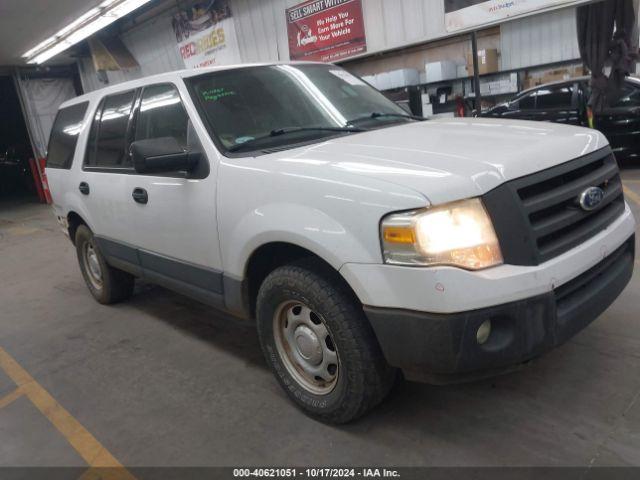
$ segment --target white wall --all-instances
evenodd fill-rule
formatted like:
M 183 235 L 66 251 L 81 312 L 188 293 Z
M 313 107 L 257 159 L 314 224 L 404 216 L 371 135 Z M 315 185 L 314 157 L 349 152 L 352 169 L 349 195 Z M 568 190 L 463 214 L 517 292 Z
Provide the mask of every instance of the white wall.
M 231 5 L 241 57 L 244 62 L 264 62 L 288 59 L 288 47 L 285 17 L 285 9 L 296 2 L 281 0 L 232 0 Z
M 575 16 L 575 9 L 572 8 L 511 21 L 501 25 L 500 51 L 501 55 L 501 69 L 507 70 L 580 58 L 577 40 L 577 30 Z
M 432 40 L 446 35 L 444 24 L 444 2 L 440 0 L 362 0 L 368 54 L 399 47 L 409 44 Z M 289 60 L 289 54 L 285 13 L 286 8 L 299 4 L 302 0 L 230 0 L 239 39 L 242 59 L 247 62 L 260 61 Z
M 373 53 L 446 37 L 443 0 L 362 0 L 368 53 Z M 502 70 L 578 58 L 574 9 L 570 9 L 531 17 L 506 23 L 501 26 Z M 238 39 L 242 62 L 252 62 L 288 60 L 289 56 L 285 15 L 285 8 L 298 4 L 300 0 L 230 0 Z M 139 63 L 141 68 L 118 72 L 108 72 L 109 83 L 115 83 L 165 71 L 185 68 L 177 49 L 170 20 L 175 10 L 168 10 L 159 17 L 135 27 L 123 34 L 122 39 Z M 92 63 L 88 58 L 79 61 L 84 90 L 90 91 L 103 86 L 97 80 Z
M 176 47 L 176 40 L 171 23 L 173 11 L 168 11 L 162 15 L 133 28 L 122 35 L 122 40 L 139 64 L 139 68 L 123 71 L 107 72 L 109 83 L 112 84 L 173 70 L 185 69 L 183 61 Z M 79 61 L 80 75 L 85 92 L 94 90 L 106 86 L 99 82 L 94 69 L 92 60 L 88 57 Z

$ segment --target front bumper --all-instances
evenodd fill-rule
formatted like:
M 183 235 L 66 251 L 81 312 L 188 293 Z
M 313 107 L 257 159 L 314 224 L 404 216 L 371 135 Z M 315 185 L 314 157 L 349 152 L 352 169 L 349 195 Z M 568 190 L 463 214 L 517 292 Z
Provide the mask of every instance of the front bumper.
M 573 249 L 537 266 L 523 266 L 506 264 L 478 271 L 472 271 L 446 266 L 424 268 L 382 264 L 366 264 L 346 263 L 339 271 L 353 289 L 362 304 L 374 307 L 391 308 L 436 313 L 455 313 L 486 308 L 529 298 L 547 293 L 570 281 L 598 263 L 625 242 L 635 231 L 635 222 L 628 204 L 623 214 L 604 230 Z
M 439 314 L 366 306 L 365 311 L 375 332 L 387 360 L 391 365 L 401 368 L 408 379 L 433 383 L 445 383 L 494 374 L 527 361 L 563 343 L 598 317 L 620 294 L 632 276 L 635 253 L 635 235 L 632 235 L 616 250 L 587 271 L 547 293 L 496 306 L 450 314 Z M 492 332 L 486 343 L 479 345 L 476 335 L 479 326 L 488 319 L 492 322 Z

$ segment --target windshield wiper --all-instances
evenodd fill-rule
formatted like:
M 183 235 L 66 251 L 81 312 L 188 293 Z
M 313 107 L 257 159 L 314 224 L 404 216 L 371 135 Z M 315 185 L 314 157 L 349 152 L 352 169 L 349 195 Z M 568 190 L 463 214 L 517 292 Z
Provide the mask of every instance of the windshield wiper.
M 426 119 L 422 117 L 417 116 L 408 114 L 396 113 L 389 113 L 373 112 L 371 114 L 353 119 L 347 122 L 348 125 L 368 120 L 379 118 L 390 117 L 403 118 L 415 120 L 420 121 L 425 121 Z
M 289 127 L 285 128 L 273 129 L 269 134 L 256 137 L 241 143 L 231 146 L 226 150 L 230 152 L 235 152 L 262 140 L 298 132 L 311 131 L 345 132 L 361 132 L 366 131 L 366 129 L 354 127 Z

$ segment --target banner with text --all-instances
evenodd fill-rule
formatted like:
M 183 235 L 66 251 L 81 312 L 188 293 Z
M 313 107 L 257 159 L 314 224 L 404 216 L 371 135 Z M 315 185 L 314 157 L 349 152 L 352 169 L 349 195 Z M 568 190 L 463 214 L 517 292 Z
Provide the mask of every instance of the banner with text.
M 218 1 L 198 4 L 187 10 L 183 10 L 174 15 L 172 24 L 180 54 L 187 68 L 200 68 L 210 66 L 240 63 L 241 61 L 234 23 L 228 0 L 216 0 Z
M 533 13 L 539 10 L 549 9 L 585 3 L 591 0 L 444 0 L 446 29 L 450 32 L 470 29 L 480 26 L 499 22 L 510 18 Z
M 289 49 L 291 60 L 304 60 L 328 62 L 334 62 L 366 51 L 366 41 L 361 0 L 311 0 L 286 10 Z

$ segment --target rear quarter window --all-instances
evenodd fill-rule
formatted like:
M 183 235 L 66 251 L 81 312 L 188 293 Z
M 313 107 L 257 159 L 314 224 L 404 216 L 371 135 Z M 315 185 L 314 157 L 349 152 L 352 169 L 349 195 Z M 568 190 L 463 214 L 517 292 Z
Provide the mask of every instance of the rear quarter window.
M 59 110 L 56 116 L 49 139 L 48 152 L 46 164 L 46 168 L 55 168 L 70 169 L 72 165 L 74 155 L 77 143 L 78 137 L 82 129 L 84 119 L 88 106 L 88 102 L 83 102 Z

